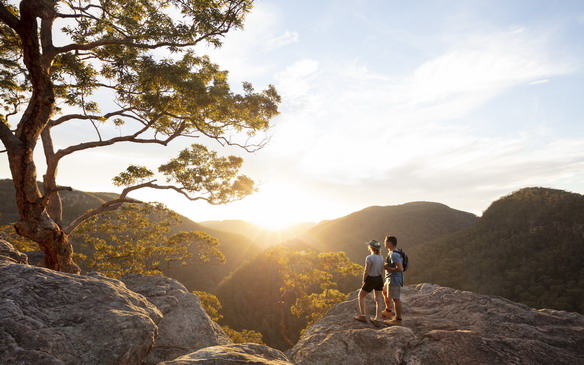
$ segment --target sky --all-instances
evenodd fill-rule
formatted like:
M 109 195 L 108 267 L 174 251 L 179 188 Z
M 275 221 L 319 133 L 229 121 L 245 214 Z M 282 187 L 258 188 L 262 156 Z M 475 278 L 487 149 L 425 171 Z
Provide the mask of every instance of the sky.
M 241 201 L 221 206 L 189 201 L 175 194 L 150 190 L 138 192 L 132 197 L 148 201 L 159 201 L 195 221 L 241 219 L 276 228 L 292 223 L 338 218 L 373 205 L 396 205 L 414 201 L 433 201 L 480 216 L 492 202 L 523 187 L 542 186 L 584 194 L 584 0 L 533 0 L 417 0 L 407 1 L 375 0 L 257 0 L 245 23 L 245 29 L 228 34 L 221 49 L 199 48 L 228 72 L 233 87 L 250 80 L 258 90 L 273 83 L 282 97 L 279 115 L 273 121 L 268 146 L 252 154 L 210 143 L 221 154 L 236 154 L 246 159 L 242 172 L 257 181 L 259 191 Z M 188 139 L 169 148 L 122 145 L 83 153 L 63 160 L 59 170 L 58 183 L 81 190 L 121 192 L 111 184 L 111 178 L 136 161 L 155 169 L 193 141 Z M 56 138 L 57 143 L 69 144 L 84 128 L 72 126 Z M 6 159 L 0 156 L 0 178 L 10 177 Z

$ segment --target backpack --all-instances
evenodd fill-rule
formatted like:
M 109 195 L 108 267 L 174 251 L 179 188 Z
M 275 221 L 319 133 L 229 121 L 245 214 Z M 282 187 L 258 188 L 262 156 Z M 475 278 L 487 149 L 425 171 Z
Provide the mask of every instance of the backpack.
M 393 252 L 396 252 L 401 256 L 402 260 L 402 265 L 404 273 L 407 270 L 408 266 L 408 257 L 406 253 L 400 248 L 401 249 L 397 249 Z M 388 265 L 391 264 L 391 257 L 389 254 L 387 258 L 387 263 Z

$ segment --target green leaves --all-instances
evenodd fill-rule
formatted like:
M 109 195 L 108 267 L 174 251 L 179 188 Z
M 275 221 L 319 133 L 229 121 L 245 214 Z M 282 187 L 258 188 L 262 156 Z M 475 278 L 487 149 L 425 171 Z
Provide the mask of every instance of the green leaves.
M 195 261 L 223 263 L 225 258 L 218 248 L 219 242 L 204 232 L 179 232 L 171 235 L 171 229 L 180 222 L 178 215 L 160 204 L 132 204 L 123 206 L 115 211 L 92 217 L 79 226 L 73 234 L 73 238 L 80 242 L 80 254 L 76 259 L 88 270 L 99 271 L 105 275 L 116 278 L 130 273 L 149 274 L 159 273 L 162 265 L 185 265 Z
M 201 302 L 201 305 L 206 312 L 213 321 L 219 321 L 223 316 L 219 312 L 222 307 L 218 298 L 213 294 L 202 291 L 193 291 L 192 293 L 198 296 Z
M 240 199 L 254 192 L 254 184 L 252 180 L 245 176 L 237 174 L 244 160 L 235 156 L 219 157 L 216 152 L 208 150 L 205 146 L 198 144 L 193 144 L 190 149 L 182 150 L 178 157 L 159 167 L 158 171 L 166 176 L 167 182 L 175 184 L 188 193 L 202 193 L 210 204 L 221 204 Z
M 121 173 L 112 179 L 114 186 L 129 186 L 138 184 L 144 182 L 148 178 L 152 177 L 154 174 L 153 172 L 145 167 L 141 166 L 131 165 L 125 171 Z
M 340 280 L 349 277 L 358 275 L 363 271 L 361 266 L 351 262 L 344 252 L 332 252 L 318 253 L 312 250 L 295 251 L 281 246 L 270 250 L 265 254 L 276 262 L 279 270 L 280 276 L 283 281 L 280 292 L 287 295 L 292 295 L 296 303 L 290 307 L 291 313 L 300 318 L 304 318 L 308 320 L 307 328 L 314 322 L 319 319 L 334 305 L 346 299 L 346 294 L 334 289 Z

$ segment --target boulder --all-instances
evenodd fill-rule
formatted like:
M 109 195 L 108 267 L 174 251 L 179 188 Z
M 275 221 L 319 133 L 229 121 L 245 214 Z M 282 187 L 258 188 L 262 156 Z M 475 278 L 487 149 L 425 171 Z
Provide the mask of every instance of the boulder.
M 41 250 L 37 250 L 35 251 L 31 251 L 23 252 L 27 255 L 28 259 L 28 264 L 38 266 L 43 262 L 44 258 L 44 252 Z
M 246 344 L 239 344 L 209 347 L 181 357 L 171 361 L 160 362 L 158 365 L 187 365 L 191 364 L 226 365 L 244 364 L 251 365 L 293 365 L 286 356 L 285 354 L 278 350 L 262 345 L 250 343 Z
M 21 253 L 14 248 L 13 245 L 1 237 L 0 238 L 0 259 L 4 259 L 4 260 L 8 259 L 16 263 L 27 264 L 28 262 L 28 258 L 26 254 Z
M 171 360 L 183 355 L 194 352 L 200 349 L 211 346 L 232 344 L 232 342 L 217 323 L 211 320 L 202 307 L 199 299 L 195 294 L 191 293 L 178 281 L 159 275 L 152 276 L 136 275 L 129 275 L 120 279 L 126 284 L 127 288 L 143 295 L 161 311 L 164 317 L 158 324 L 158 337 L 154 347 L 144 362 L 147 365 L 157 364 L 162 361 Z
M 353 320 L 357 312 L 356 292 L 351 294 L 350 299 L 333 307 L 326 316 L 312 326 L 287 354 L 295 365 L 315 364 L 369 364 L 522 364 L 551 363 L 572 364 L 581 363 L 584 358 L 584 316 L 576 313 L 543 309 L 538 310 L 498 297 L 484 295 L 428 284 L 403 287 L 402 298 L 404 309 L 403 322 L 399 325 L 377 327 Z M 369 294 L 368 309 L 374 315 L 374 303 Z
M 130 291 L 119 281 L 97 277 L 67 274 L 33 266 L 17 264 L 8 260 L 0 260 L 0 358 L 4 364 L 115 365 L 140 365 L 153 345 L 158 331 L 155 322 L 160 321 L 162 316 L 159 310 L 142 296 Z

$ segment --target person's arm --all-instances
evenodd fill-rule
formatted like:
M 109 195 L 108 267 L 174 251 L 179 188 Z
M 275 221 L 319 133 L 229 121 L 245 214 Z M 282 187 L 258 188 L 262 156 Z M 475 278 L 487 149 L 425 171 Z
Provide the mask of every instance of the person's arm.
M 365 266 L 365 269 L 363 273 L 363 282 L 365 282 L 367 275 L 368 272 L 371 264 L 368 261 Z
M 385 265 L 384 267 L 387 271 L 394 272 L 403 272 L 403 266 L 401 262 L 395 262 L 395 267 L 390 267 L 389 265 Z
M 394 272 L 403 272 L 403 265 L 401 260 L 401 256 L 399 254 L 395 253 L 395 257 L 393 253 L 392 255 L 392 261 L 394 265 L 395 266 L 391 266 L 387 264 L 383 266 L 387 271 Z

